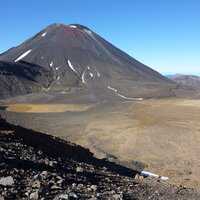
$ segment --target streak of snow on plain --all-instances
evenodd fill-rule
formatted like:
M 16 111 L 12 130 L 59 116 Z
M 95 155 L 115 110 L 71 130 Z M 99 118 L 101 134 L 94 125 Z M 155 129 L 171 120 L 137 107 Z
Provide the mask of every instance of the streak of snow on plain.
M 159 177 L 159 175 L 149 172 L 145 171 L 142 171 L 141 174 L 142 175 L 148 176 Z
M 14 62 L 16 62 L 20 60 L 29 54 L 32 50 L 33 49 L 31 49 L 27 51 L 17 58 Z
M 117 91 L 118 90 L 109 86 L 107 86 L 108 89 L 113 90 L 116 94 L 122 98 L 131 100 L 135 100 L 140 101 L 144 99 L 142 98 L 135 98 L 127 97 L 118 93 Z
M 142 171 L 141 174 L 143 176 L 148 176 L 146 177 L 151 176 L 156 177 L 161 179 L 162 180 L 167 180 L 170 178 L 165 176 L 160 176 L 156 174 L 146 171 Z
M 124 96 L 118 93 L 118 97 L 119 96 L 125 99 L 129 99 L 132 100 L 130 99 L 135 100 L 142 101 L 144 99 L 142 98 L 133 98 Z
M 109 86 L 107 86 L 107 88 L 114 91 L 115 92 L 117 92 L 117 89 L 113 88 Z
M 68 64 L 71 69 L 75 72 L 76 72 L 73 66 L 70 61 L 71 60 L 68 60 Z
M 163 180 L 168 180 L 169 178 L 170 177 L 161 176 L 160 179 Z

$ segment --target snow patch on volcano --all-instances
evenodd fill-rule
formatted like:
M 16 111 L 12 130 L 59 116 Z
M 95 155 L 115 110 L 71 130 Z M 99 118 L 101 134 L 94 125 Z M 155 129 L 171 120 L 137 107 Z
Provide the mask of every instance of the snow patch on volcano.
M 89 73 L 91 77 L 93 77 L 93 73 Z
M 78 28 L 74 25 L 69 25 L 69 27 L 74 28 Z
M 17 58 L 14 62 L 16 62 L 27 56 L 32 50 L 33 49 L 31 49 L 27 51 Z
M 84 29 L 85 32 L 91 36 L 93 36 L 91 31 L 86 29 Z
M 48 33 L 46 32 L 42 34 L 42 38 L 43 37 Z
M 75 72 L 76 72 L 76 71 L 70 61 L 71 60 L 68 60 L 68 64 L 71 69 Z
M 60 76 L 58 76 L 56 81 L 58 81 L 60 78 Z
M 82 83 L 86 84 L 85 77 L 85 73 L 83 73 L 81 79 L 82 79 Z
M 51 61 L 50 66 L 51 68 L 53 65 L 53 61 Z

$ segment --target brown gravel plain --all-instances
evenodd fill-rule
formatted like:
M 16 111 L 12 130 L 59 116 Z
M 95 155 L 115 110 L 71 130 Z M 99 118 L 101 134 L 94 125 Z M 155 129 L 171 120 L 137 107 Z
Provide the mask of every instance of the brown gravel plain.
M 59 137 L 64 138 L 88 148 L 98 157 L 102 158 L 108 155 L 112 155 L 123 161 L 139 161 L 147 164 L 149 166 L 145 170 L 161 175 L 169 177 L 168 183 L 170 182 L 189 187 L 194 187 L 200 189 L 200 122 L 200 100 L 166 99 L 158 100 L 146 100 L 138 102 L 110 103 L 98 104 L 80 112 L 76 110 L 77 112 L 70 111 L 59 113 L 21 113 L 2 111 L 1 115 L 13 123 L 44 132 L 52 132 Z M 36 109 L 35 105 L 31 107 Z M 51 112 L 56 110 L 50 109 Z

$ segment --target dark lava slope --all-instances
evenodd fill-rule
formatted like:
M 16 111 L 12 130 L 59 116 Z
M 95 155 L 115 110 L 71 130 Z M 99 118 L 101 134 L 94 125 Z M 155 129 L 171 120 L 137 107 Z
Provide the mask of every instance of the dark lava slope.
M 5 200 L 22 199 L 26 200 L 33 199 L 56 200 L 64 199 L 73 200 L 71 199 L 109 200 L 140 200 L 147 199 L 154 200 L 161 199 L 166 200 L 171 199 L 175 200 L 192 199 L 200 199 L 200 194 L 196 190 L 186 188 L 182 186 L 180 187 L 163 182 L 156 179 L 146 179 L 140 180 L 132 178 L 137 172 L 105 160 L 96 159 L 90 151 L 84 148 L 52 136 L 44 134 L 9 124 L 0 118 L 0 199 Z
M 38 92 L 42 90 L 44 87 L 48 87 L 49 82 L 52 80 L 50 72 L 44 68 L 34 64 L 23 61 L 14 63 L 12 62 L 8 62 L 0 61 L 0 98 L 5 98 L 7 97 L 20 95 L 34 92 Z
M 13 96 L 26 93 L 31 93 L 39 90 L 43 92 L 54 92 L 65 93 L 73 91 L 84 91 L 89 94 L 93 94 L 93 98 L 99 99 L 116 98 L 121 99 L 142 98 L 161 97 L 173 95 L 172 89 L 173 83 L 157 72 L 139 62 L 114 46 L 86 27 L 76 24 L 67 26 L 62 24 L 53 24 L 43 30 L 17 47 L 11 49 L 0 55 L 0 61 L 11 62 L 20 65 L 25 63 L 32 64 L 31 69 L 37 72 L 43 72 L 42 76 L 38 74 L 32 74 L 30 78 L 22 76 L 28 81 L 24 90 L 18 92 L 15 86 L 8 89 L 6 94 L 2 93 L 1 97 Z M 5 78 L 6 74 L 3 74 L 0 79 L 10 86 L 9 81 Z M 20 76 L 14 74 L 14 80 Z M 31 79 L 37 81 L 32 84 Z M 34 85 L 37 84 L 36 90 Z M 16 83 L 18 87 L 21 85 Z

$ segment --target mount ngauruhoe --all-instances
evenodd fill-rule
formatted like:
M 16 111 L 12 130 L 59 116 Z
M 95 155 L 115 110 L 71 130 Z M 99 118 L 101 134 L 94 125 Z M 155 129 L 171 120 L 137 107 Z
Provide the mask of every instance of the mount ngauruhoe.
M 148 98 L 169 96 L 173 95 L 173 90 L 174 84 L 169 80 L 157 72 L 139 62 L 114 46 L 86 27 L 76 24 L 66 26 L 62 24 L 53 24 L 38 33 L 20 45 L 7 51 L 0 55 L 0 97 L 5 98 L 32 93 L 51 94 L 57 94 L 61 95 L 73 93 L 81 94 L 95 100 L 122 99 Z

